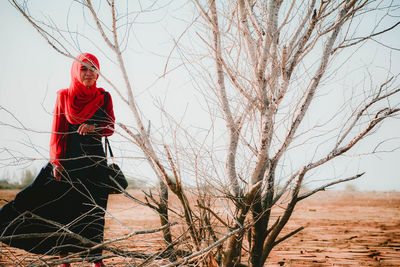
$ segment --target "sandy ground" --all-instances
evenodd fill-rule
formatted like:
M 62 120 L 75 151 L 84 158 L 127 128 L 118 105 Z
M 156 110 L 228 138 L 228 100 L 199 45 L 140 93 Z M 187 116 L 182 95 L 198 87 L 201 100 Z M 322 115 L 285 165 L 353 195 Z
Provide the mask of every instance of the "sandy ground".
M 400 192 L 349 192 L 330 191 L 319 193 L 299 203 L 291 220 L 287 226 L 286 233 L 301 226 L 306 226 L 305 229 L 281 244 L 273 251 L 266 266 L 400 266 Z M 106 221 L 105 239 L 109 240 L 134 231 L 159 227 L 158 217 L 154 212 L 135 203 L 120 195 L 112 195 L 109 202 L 108 211 L 118 220 L 112 219 L 109 214 Z M 118 244 L 121 249 L 149 253 L 158 252 L 162 246 L 161 235 L 157 233 L 155 234 L 135 236 Z M 20 250 L 0 245 L 2 255 L 0 266 L 26 266 L 29 262 L 39 257 Z M 127 266 L 136 262 L 122 258 L 105 259 L 107 266 Z M 17 191 L 0 191 L 0 199 L 12 199 Z M 72 266 L 91 266 L 83 263 L 76 263 Z M 133 194 L 138 196 L 140 195 L 136 190 Z M 179 232 L 179 225 L 174 227 Z

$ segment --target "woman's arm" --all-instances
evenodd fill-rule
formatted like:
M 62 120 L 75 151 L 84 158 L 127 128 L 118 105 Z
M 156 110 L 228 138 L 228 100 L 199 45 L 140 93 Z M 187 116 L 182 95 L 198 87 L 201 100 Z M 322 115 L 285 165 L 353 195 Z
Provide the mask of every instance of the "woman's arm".
M 50 141 L 50 162 L 55 166 L 54 171 L 55 169 L 62 170 L 62 163 L 59 161 L 65 157 L 66 141 L 66 133 L 68 130 L 68 124 L 61 104 L 62 102 L 62 94 L 58 92 L 55 107 L 53 113 L 53 119 L 51 136 Z M 56 180 L 58 178 L 55 172 L 54 172 Z

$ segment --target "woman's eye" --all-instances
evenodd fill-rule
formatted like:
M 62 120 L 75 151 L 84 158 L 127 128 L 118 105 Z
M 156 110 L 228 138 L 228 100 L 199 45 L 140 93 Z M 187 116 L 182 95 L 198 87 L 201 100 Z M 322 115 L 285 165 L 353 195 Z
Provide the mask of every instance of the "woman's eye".
M 84 66 L 82 67 L 81 68 L 82 71 L 86 71 L 87 69 L 88 68 Z

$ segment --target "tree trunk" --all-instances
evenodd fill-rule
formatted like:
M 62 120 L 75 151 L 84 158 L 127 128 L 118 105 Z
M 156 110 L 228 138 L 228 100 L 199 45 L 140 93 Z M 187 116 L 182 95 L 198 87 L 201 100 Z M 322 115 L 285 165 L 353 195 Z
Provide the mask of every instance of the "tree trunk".
M 168 189 L 165 183 L 161 181 L 159 182 L 160 192 L 159 214 L 161 226 L 163 226 L 169 223 L 168 210 Z M 167 249 L 166 253 L 170 254 L 169 258 L 172 262 L 177 260 L 176 255 L 174 249 L 172 245 L 172 237 L 170 229 L 170 227 L 166 227 L 163 231 L 163 235 L 164 241 L 165 242 L 168 249 Z
M 252 206 L 252 213 L 253 219 L 255 223 L 251 230 L 251 239 L 250 262 L 250 266 L 258 266 L 262 255 L 263 247 L 264 242 L 266 237 L 266 225 L 265 216 L 262 215 L 263 211 L 261 203 L 261 194 L 259 193 L 256 198 Z

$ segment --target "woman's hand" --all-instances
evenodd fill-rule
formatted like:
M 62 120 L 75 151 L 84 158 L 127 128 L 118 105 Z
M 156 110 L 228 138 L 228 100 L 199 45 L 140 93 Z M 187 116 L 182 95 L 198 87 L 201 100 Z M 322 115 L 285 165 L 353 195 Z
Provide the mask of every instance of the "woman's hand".
M 53 168 L 53 175 L 57 181 L 61 181 L 61 176 L 63 171 L 63 167 L 61 166 L 55 165 Z
M 86 135 L 88 133 L 95 132 L 95 127 L 96 129 L 95 125 L 91 124 L 88 124 L 84 123 L 80 125 L 77 131 L 80 135 Z

